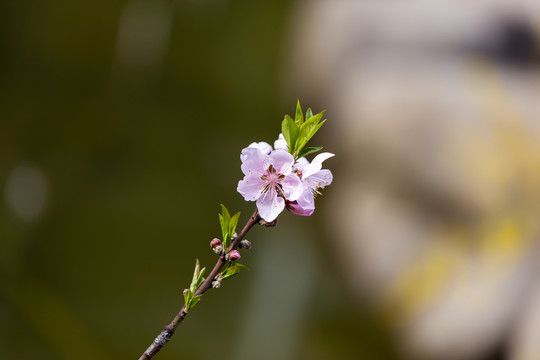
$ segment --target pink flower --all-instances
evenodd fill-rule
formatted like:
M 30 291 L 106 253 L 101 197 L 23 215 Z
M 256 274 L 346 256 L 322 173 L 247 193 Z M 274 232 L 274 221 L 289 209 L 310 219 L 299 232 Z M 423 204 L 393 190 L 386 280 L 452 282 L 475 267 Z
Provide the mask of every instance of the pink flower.
M 304 187 L 298 175 L 292 172 L 292 167 L 294 163 L 294 157 L 286 151 L 281 149 L 275 150 L 267 154 L 257 148 L 250 145 L 250 147 L 243 149 L 241 157 L 242 162 L 241 169 L 245 176 L 243 180 L 239 181 L 237 190 L 243 196 L 246 201 L 255 201 L 261 218 L 268 222 L 275 220 L 285 207 L 285 200 L 290 201 L 295 201 L 302 195 Z
M 326 152 L 316 156 L 310 164 L 305 158 L 300 158 L 295 165 L 297 171 L 297 175 L 302 178 L 303 188 L 302 194 L 294 201 L 287 201 L 286 205 L 288 210 L 298 215 L 307 216 L 311 215 L 314 211 L 315 207 L 315 197 L 321 194 L 319 190 L 331 184 L 333 180 L 333 176 L 330 170 L 322 169 L 322 162 L 336 155 Z

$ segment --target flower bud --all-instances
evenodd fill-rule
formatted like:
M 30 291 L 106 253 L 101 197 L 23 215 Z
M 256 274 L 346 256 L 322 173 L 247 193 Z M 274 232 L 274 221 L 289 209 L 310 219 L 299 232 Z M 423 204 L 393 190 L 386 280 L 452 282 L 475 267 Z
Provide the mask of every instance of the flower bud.
M 221 284 L 221 279 L 218 279 L 212 282 L 212 288 L 216 289 L 220 288 Z
M 210 245 L 215 253 L 219 255 L 221 255 L 223 251 L 223 248 L 221 240 L 217 238 L 214 238 L 210 243 Z
M 238 248 L 242 249 L 246 249 L 247 250 L 251 249 L 252 245 L 250 241 L 245 239 L 239 242 Z
M 240 253 L 236 250 L 231 250 L 225 257 L 225 259 L 228 261 L 235 261 L 241 258 Z
M 211 240 L 210 245 L 213 249 L 214 248 L 217 246 L 222 244 L 221 240 L 217 238 L 215 238 Z

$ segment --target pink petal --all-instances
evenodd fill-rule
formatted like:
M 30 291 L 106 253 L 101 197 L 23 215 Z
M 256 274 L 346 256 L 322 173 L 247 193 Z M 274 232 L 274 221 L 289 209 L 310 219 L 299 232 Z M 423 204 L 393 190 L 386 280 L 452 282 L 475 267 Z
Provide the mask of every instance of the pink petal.
M 287 209 L 291 212 L 297 215 L 304 216 L 310 216 L 314 212 L 314 208 L 312 209 L 306 209 L 301 207 L 297 202 L 298 201 L 294 201 L 292 202 L 287 202 L 286 205 Z
M 304 190 L 304 186 L 302 182 L 296 173 L 290 173 L 283 178 L 279 183 L 282 184 L 283 194 L 287 200 L 293 201 L 299 198 Z
M 246 201 L 253 201 L 257 200 L 260 196 L 263 189 L 266 183 L 266 182 L 261 179 L 259 175 L 254 174 L 252 175 L 246 175 L 243 180 L 240 180 L 238 184 L 237 191 L 243 196 Z
M 252 148 L 248 147 L 243 149 L 241 154 L 241 158 L 242 162 L 241 169 L 244 175 L 259 174 L 265 174 L 266 170 L 269 165 L 269 161 L 268 156 L 256 148 Z
M 261 195 L 261 196 L 256 202 L 259 213 L 262 219 L 268 222 L 270 222 L 276 219 L 278 215 L 282 212 L 285 206 L 285 201 L 282 197 L 278 197 L 276 190 L 273 187 L 271 190 Z
M 297 202 L 301 208 L 302 207 L 305 210 L 310 210 L 312 211 L 312 213 L 315 208 L 315 201 L 313 193 L 309 188 L 307 188 L 298 199 Z
M 305 216 L 309 216 L 313 213 L 315 209 L 314 196 L 308 185 L 309 184 L 304 183 L 304 190 L 301 195 L 296 201 L 288 202 L 286 203 L 287 209 L 297 215 Z
M 305 166 L 303 170 L 302 169 L 303 176 L 302 174 L 302 179 L 305 179 L 322 169 L 322 162 L 331 157 L 335 156 L 335 155 L 331 153 L 326 152 L 320 154 L 315 157 L 309 165 Z
M 293 156 L 284 150 L 279 149 L 273 151 L 269 156 L 270 163 L 273 167 L 279 174 L 283 174 L 285 175 L 289 174 L 292 170 L 292 165 L 294 164 L 294 160 Z

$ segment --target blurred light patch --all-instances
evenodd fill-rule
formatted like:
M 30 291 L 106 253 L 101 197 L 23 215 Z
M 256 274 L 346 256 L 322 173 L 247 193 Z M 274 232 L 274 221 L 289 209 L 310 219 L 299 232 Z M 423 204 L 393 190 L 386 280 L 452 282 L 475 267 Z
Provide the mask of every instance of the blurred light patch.
M 538 284 L 538 265 L 540 261 L 540 205 L 540 114 L 538 106 L 540 87 L 538 24 L 540 4 L 537 0 L 472 1 L 466 5 L 451 0 L 432 2 L 423 0 L 389 1 L 320 1 L 302 2 L 294 22 L 296 38 L 291 47 L 291 93 L 308 102 L 328 109 L 329 124 L 336 132 L 324 143 L 337 155 L 334 169 L 335 181 L 326 224 L 336 232 L 337 257 L 361 308 L 366 298 L 395 332 L 402 353 L 406 358 L 428 360 L 540 359 L 538 345 L 537 305 L 530 303 L 531 294 Z
M 5 184 L 5 198 L 9 209 L 16 217 L 25 222 L 32 222 L 38 220 L 42 215 L 46 206 L 49 194 L 49 182 L 45 173 L 34 164 L 22 163 L 13 168 L 8 175 Z
M 527 303 L 524 308 L 525 310 L 519 321 L 512 338 L 512 350 L 513 356 L 509 359 L 514 360 L 527 360 L 540 359 L 540 341 L 538 341 L 538 334 L 540 334 L 540 284 L 536 284 L 535 288 L 532 292 Z
M 116 52 L 117 61 L 126 67 L 142 69 L 159 65 L 163 60 L 167 54 L 173 17 L 173 9 L 170 2 L 157 0 L 135 0 L 127 3 L 122 13 L 119 24 Z

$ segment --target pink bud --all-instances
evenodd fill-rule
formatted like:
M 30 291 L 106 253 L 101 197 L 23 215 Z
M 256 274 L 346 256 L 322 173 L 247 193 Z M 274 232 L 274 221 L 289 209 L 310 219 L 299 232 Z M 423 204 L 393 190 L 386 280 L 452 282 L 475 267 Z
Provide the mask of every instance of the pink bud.
M 210 246 L 213 248 L 217 247 L 217 246 L 222 244 L 220 239 L 216 238 L 215 238 L 210 242 Z
M 219 255 L 221 255 L 223 251 L 223 248 L 222 243 L 219 238 L 215 238 L 211 241 L 210 245 L 215 253 Z
M 228 253 L 227 254 L 225 258 L 228 261 L 235 261 L 241 258 L 240 254 L 237 250 L 233 250 Z

